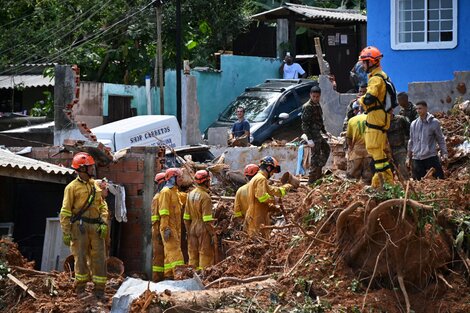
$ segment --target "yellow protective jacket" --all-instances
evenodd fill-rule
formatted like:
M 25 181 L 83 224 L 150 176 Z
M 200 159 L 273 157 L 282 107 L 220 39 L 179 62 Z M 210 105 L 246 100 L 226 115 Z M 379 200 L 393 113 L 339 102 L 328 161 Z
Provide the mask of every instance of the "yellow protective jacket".
M 368 112 L 367 117 L 367 123 L 371 125 L 375 125 L 382 128 L 386 131 L 390 126 L 390 114 L 385 113 L 385 110 L 379 109 L 374 109 L 384 103 L 385 98 L 386 94 L 386 85 L 383 79 L 379 76 L 375 76 L 376 74 L 380 74 L 386 79 L 388 78 L 387 74 L 379 67 L 370 72 L 369 77 L 366 94 L 360 98 L 359 97 L 359 102 L 365 111 Z M 366 105 L 364 102 L 364 99 L 368 94 L 378 99 L 381 103 L 377 101 L 371 104 Z
M 269 186 L 268 182 L 267 175 L 264 171 L 259 171 L 251 180 L 248 184 L 248 208 L 245 219 L 246 229 L 250 236 L 258 234 L 262 234 L 266 239 L 270 232 L 266 230 L 261 230 L 260 228 L 262 224 L 266 226 L 270 225 L 271 221 L 269 217 L 269 204 L 273 202 L 273 196 L 283 197 L 286 193 L 286 190 L 282 187 Z
M 173 231 L 179 234 L 181 232 L 181 228 L 182 204 L 180 198 L 180 193 L 176 186 L 172 188 L 164 187 L 159 194 L 158 199 L 158 210 L 160 217 L 160 230 L 163 231 L 168 227 Z
M 238 189 L 235 196 L 234 208 L 234 212 L 233 216 L 234 218 L 245 217 L 248 207 L 248 184 L 245 184 Z
M 188 231 L 188 233 L 193 233 L 193 231 L 200 232 L 197 225 L 198 224 L 202 225 L 204 221 L 205 222 L 210 222 L 214 220 L 212 213 L 212 202 L 207 189 L 202 186 L 198 186 L 188 194 L 185 207 L 184 216 L 184 220 L 191 221 L 191 227 Z
M 108 210 L 107 205 L 101 195 L 102 191 L 98 184 L 94 179 L 90 179 L 87 183 L 78 177 L 68 184 L 64 191 L 64 196 L 61 210 L 59 215 L 60 217 L 60 222 L 63 233 L 67 234 L 71 234 L 71 218 L 79 213 L 82 208 L 86 206 L 88 201 L 93 201 L 86 211 L 82 214 L 82 217 L 90 219 L 101 219 L 103 223 L 108 223 Z M 95 191 L 93 198 L 93 187 Z

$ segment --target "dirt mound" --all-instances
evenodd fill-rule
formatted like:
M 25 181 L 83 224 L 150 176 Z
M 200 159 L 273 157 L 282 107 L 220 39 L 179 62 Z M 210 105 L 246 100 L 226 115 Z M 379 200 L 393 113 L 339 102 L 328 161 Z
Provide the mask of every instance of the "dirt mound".
M 18 249 L 18 245 L 9 238 L 0 239 L 0 260 L 6 261 L 8 265 L 15 266 L 19 266 L 27 268 L 34 268 L 34 261 L 29 261 L 20 253 Z

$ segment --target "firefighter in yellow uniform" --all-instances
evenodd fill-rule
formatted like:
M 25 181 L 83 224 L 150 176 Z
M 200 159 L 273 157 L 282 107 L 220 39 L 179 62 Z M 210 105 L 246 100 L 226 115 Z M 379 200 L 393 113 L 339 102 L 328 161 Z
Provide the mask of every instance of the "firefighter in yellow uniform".
M 157 173 L 154 180 L 157 185 L 157 189 L 152 201 L 152 208 L 151 206 L 152 213 L 151 217 L 152 233 L 152 248 L 153 252 L 152 265 L 152 280 L 156 282 L 163 280 L 164 270 L 164 249 L 162 239 L 160 232 L 160 216 L 158 212 L 158 200 L 159 194 L 163 187 L 165 183 L 165 172 L 161 173 Z
M 180 169 L 176 168 L 170 168 L 166 170 L 165 175 L 166 182 L 165 186 L 161 191 L 158 197 L 158 210 L 160 217 L 160 232 L 163 239 L 164 251 L 164 278 L 174 278 L 174 271 L 177 266 L 184 265 L 184 261 L 181 246 L 182 205 L 179 194 L 178 186 L 180 186 L 182 181 L 182 173 Z
M 240 225 L 242 220 L 246 215 L 248 207 L 248 183 L 239 188 L 236 193 L 235 197 L 234 208 L 233 220 L 236 227 Z M 259 166 L 255 164 L 247 164 L 244 169 L 244 174 L 248 182 L 257 174 L 259 170 Z
M 274 158 L 270 156 L 266 156 L 261 160 L 258 173 L 256 174 L 248 184 L 248 208 L 245 219 L 246 230 L 249 236 L 261 235 L 265 238 L 269 238 L 270 231 L 265 229 L 261 229 L 261 225 L 269 226 L 271 222 L 269 215 L 270 209 L 270 204 L 273 204 L 273 196 L 282 197 L 293 187 L 289 184 L 286 184 L 281 187 L 272 186 L 268 184 L 268 180 L 272 175 L 281 171 L 278 161 Z
M 77 178 L 67 185 L 64 191 L 64 195 L 62 207 L 60 213 L 60 222 L 63 235 L 64 244 L 69 246 L 74 257 L 75 279 L 75 290 L 78 297 L 86 296 L 85 291 L 86 283 L 91 279 L 94 284 L 93 294 L 99 299 L 103 299 L 105 295 L 105 288 L 107 280 L 105 242 L 108 230 L 107 222 L 108 218 L 107 206 L 101 195 L 102 192 L 99 185 L 93 178 L 95 175 L 94 160 L 88 153 L 80 152 L 73 157 L 72 166 L 78 174 Z M 90 269 L 87 263 L 87 258 L 90 258 Z
M 212 204 L 210 196 L 208 192 L 211 180 L 209 172 L 205 170 L 200 170 L 195 173 L 195 181 L 197 185 L 195 189 L 191 191 L 188 195 L 185 207 L 184 220 L 188 238 L 189 265 L 191 265 L 198 270 L 203 269 L 214 264 L 214 248 L 212 243 L 214 242 L 215 230 L 213 225 Z
M 386 73 L 382 71 L 380 60 L 383 56 L 377 48 L 372 46 L 368 46 L 361 51 L 359 58 L 363 63 L 363 67 L 367 71 L 369 79 L 366 94 L 359 99 L 359 102 L 366 112 L 367 116 L 366 124 L 367 128 L 364 137 L 366 147 L 367 151 L 374 161 L 374 173 L 371 185 L 375 188 L 381 187 L 381 182 L 393 183 L 393 175 L 390 168 L 391 167 L 386 153 L 387 145 L 387 131 L 390 126 L 391 114 L 385 110 L 386 88 L 385 80 L 389 78 Z

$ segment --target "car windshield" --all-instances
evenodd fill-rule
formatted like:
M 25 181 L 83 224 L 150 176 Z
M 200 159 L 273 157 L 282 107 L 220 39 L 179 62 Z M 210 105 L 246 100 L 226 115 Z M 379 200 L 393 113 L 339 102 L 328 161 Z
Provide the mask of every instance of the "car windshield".
M 228 106 L 220 116 L 220 120 L 229 121 L 237 121 L 236 112 L 236 108 L 241 106 L 245 108 L 245 119 L 251 122 L 261 122 L 267 119 L 272 109 L 275 100 L 279 97 L 280 93 L 268 92 L 255 92 L 251 93 L 247 93 L 239 97 Z

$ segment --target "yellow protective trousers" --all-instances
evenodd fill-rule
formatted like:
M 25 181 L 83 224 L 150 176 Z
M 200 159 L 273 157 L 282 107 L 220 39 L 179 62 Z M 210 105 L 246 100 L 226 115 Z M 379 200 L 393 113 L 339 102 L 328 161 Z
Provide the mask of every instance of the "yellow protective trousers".
M 160 228 L 160 221 L 155 221 L 152 225 L 152 248 L 153 252 L 152 265 L 152 280 L 156 282 L 163 280 L 164 272 L 164 247 L 162 239 L 159 228 Z
M 180 233 L 172 230 L 171 235 L 168 241 L 163 241 L 164 251 L 164 278 L 174 278 L 174 271 L 177 266 L 184 265 L 184 261 L 183 256 L 181 249 L 181 242 Z M 164 232 L 162 229 L 160 233 L 163 239 L 164 236 Z
M 197 222 L 198 225 L 195 225 L 191 227 L 194 232 L 192 232 L 188 239 L 189 266 L 190 265 L 197 269 L 203 269 L 209 266 L 214 265 L 214 247 L 209 233 L 203 229 L 204 227 L 203 222 Z M 200 231 L 196 230 L 200 228 L 202 229 Z
M 374 174 L 372 180 L 371 187 L 378 188 L 382 186 L 382 182 L 393 183 L 393 175 L 390 168 L 390 164 L 386 153 L 387 145 L 387 133 L 377 129 L 370 128 L 368 127 L 365 132 L 364 138 L 367 151 L 374 161 Z
M 95 290 L 102 290 L 104 291 L 107 279 L 107 275 L 105 255 L 105 239 L 100 238 L 100 234 L 97 232 L 99 224 L 82 222 L 82 232 L 80 229 L 80 221 L 76 221 L 71 226 L 71 235 L 72 237 L 70 249 L 74 257 L 75 280 L 75 287 L 77 288 L 84 287 L 88 281 L 92 280 L 95 286 Z M 89 256 L 91 269 L 88 267 L 87 260 L 87 256 Z

